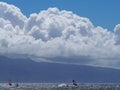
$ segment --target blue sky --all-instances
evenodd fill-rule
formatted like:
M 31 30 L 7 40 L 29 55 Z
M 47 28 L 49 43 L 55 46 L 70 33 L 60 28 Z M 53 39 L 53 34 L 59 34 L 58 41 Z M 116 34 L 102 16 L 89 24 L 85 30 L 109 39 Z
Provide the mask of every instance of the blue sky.
M 61 10 L 67 10 L 71 11 L 80 16 L 86 17 L 90 19 L 95 26 L 102 26 L 103 28 L 107 28 L 109 30 L 114 30 L 112 29 L 116 26 L 115 25 L 120 23 L 120 18 L 119 20 L 120 14 L 119 10 L 120 8 L 120 0 L 113 0 L 115 1 L 111 0 L 0 0 L 11 4 L 13 4 L 21 9 L 22 12 L 27 16 L 28 16 L 32 13 L 39 13 L 41 10 L 45 10 L 49 8 L 50 7 L 56 7 Z

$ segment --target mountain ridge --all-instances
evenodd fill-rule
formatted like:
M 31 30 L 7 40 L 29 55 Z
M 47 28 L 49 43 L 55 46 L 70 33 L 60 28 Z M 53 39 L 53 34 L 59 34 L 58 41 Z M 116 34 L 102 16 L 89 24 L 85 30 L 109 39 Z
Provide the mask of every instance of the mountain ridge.
M 77 65 L 67 64 L 49 63 L 39 62 L 35 62 L 28 58 L 16 58 L 12 59 L 7 57 L 1 56 L 0 57 L 0 82 L 6 82 L 10 79 L 16 82 L 50 82 L 71 82 L 74 78 L 77 82 L 86 83 L 118 83 L 120 82 L 119 78 L 120 74 L 120 70 L 119 69 L 115 69 L 99 67 L 95 67 L 83 65 Z

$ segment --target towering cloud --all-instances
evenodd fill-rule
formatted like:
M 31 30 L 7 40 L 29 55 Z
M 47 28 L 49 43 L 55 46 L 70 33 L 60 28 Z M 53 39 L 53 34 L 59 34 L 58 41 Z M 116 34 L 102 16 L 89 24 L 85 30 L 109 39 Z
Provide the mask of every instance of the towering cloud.
M 120 68 L 119 66 L 120 62 L 120 51 L 119 53 L 120 45 L 120 26 L 119 24 L 115 26 L 114 32 L 110 32 L 110 31 L 99 26 L 95 27 L 89 19 L 84 17 L 81 17 L 75 14 L 70 11 L 62 10 L 60 11 L 59 9 L 55 8 L 49 8 L 48 10 L 44 10 L 37 14 L 35 13 L 30 15 L 29 19 L 24 15 L 21 13 L 20 9 L 12 5 L 2 2 L 0 2 L 0 53 L 1 55 L 5 55 L 7 56 L 12 55 L 16 56 L 17 55 L 21 56 L 28 57 L 36 61 L 52 62 L 59 63 L 67 63 L 89 65 L 93 65 L 107 67 Z

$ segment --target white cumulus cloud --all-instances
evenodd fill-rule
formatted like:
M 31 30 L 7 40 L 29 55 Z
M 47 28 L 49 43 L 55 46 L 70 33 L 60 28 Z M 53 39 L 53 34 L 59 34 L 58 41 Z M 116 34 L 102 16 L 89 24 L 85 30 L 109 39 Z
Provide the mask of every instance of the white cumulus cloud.
M 95 27 L 89 19 L 84 17 L 81 17 L 75 14 L 70 11 L 62 10 L 60 10 L 56 8 L 49 8 L 48 10 L 44 10 L 39 13 L 35 13 L 31 14 L 28 18 L 24 15 L 22 13 L 19 8 L 15 7 L 14 5 L 10 5 L 6 3 L 2 2 L 0 2 L 0 53 L 2 55 L 7 55 L 5 56 L 14 55 L 12 56 L 18 55 L 31 58 L 32 60 L 39 61 L 58 63 L 79 64 L 85 65 L 100 66 L 105 67 L 120 68 L 119 63 L 120 65 L 120 51 L 119 53 L 120 45 L 120 26 L 119 24 L 115 26 L 114 32 L 112 32 L 99 26 Z

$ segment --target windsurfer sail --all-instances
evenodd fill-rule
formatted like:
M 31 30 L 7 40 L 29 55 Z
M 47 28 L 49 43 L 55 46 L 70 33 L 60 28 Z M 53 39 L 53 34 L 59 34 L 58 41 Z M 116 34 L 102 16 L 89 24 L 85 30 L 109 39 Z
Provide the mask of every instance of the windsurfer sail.
M 12 81 L 10 79 L 8 83 L 10 87 L 11 85 L 12 87 Z

